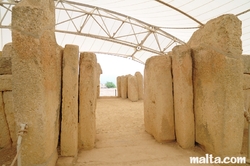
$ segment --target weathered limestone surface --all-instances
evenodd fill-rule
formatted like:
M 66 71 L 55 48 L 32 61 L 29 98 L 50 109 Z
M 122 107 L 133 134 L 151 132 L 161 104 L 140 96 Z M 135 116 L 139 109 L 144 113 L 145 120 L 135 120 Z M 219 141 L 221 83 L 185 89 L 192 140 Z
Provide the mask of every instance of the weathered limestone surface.
M 242 58 L 243 68 L 243 73 L 246 74 L 250 74 L 250 55 L 242 55 L 241 58 Z
M 2 52 L 2 57 L 12 57 L 13 54 L 12 43 L 8 43 L 4 45 Z
M 250 113 L 250 89 L 246 89 L 245 91 L 244 89 L 244 109 Z M 246 119 L 247 118 L 243 118 L 246 120 L 244 120 L 245 124 L 244 122 L 244 128 L 247 129 L 248 127 L 248 123 Z
M 158 142 L 164 142 L 171 141 L 175 140 L 174 117 L 173 104 L 172 85 L 171 62 L 171 56 L 155 56 L 150 58 L 146 62 L 144 73 L 144 86 L 145 90 L 144 97 L 144 120 L 145 128 L 147 132 L 153 135 Z
M 97 92 L 96 93 L 97 81 L 96 77 L 97 71 L 97 62 L 96 55 L 93 53 L 85 52 L 80 54 L 80 89 L 79 93 L 80 93 L 79 107 L 80 115 L 80 126 L 79 130 L 80 134 L 79 140 L 80 144 L 80 148 L 89 149 L 90 149 L 94 148 L 95 144 L 96 132 L 96 117 L 95 115 Z
M 9 131 L 11 138 L 12 144 L 14 147 L 17 143 L 17 133 L 16 129 L 15 114 L 13 107 L 13 98 L 12 91 L 6 91 L 4 92 L 3 93 L 4 108 L 5 112 L 6 118 L 8 125 Z
M 128 87 L 127 76 L 121 76 L 121 98 L 125 99 L 128 97 L 127 90 L 128 92 Z
M 0 51 L 0 57 L 2 57 L 2 51 Z
M 0 75 L 12 74 L 12 68 L 11 70 L 12 66 L 11 57 L 0 57 Z
M 128 78 L 128 99 L 132 101 L 133 102 L 139 101 L 138 100 L 138 89 L 137 80 L 135 76 L 129 75 Z
M 0 93 L 0 149 L 3 148 L 11 146 L 11 138 L 10 138 L 8 126 L 5 114 L 4 107 L 3 96 L 1 90 Z
M 193 71 L 194 97 L 194 110 L 196 119 L 196 142 L 204 146 L 206 150 L 210 153 L 221 156 L 224 155 L 236 155 L 240 153 L 242 143 L 244 115 L 243 116 L 244 102 L 242 84 L 243 80 L 241 60 L 239 59 L 228 57 L 214 50 L 210 50 L 201 47 L 199 48 L 194 48 L 193 53 L 194 70 Z
M 144 98 L 143 97 L 144 92 L 142 91 L 144 91 L 143 84 L 143 77 L 141 73 L 140 72 L 136 72 L 135 75 L 137 80 L 138 88 L 138 98 L 139 100 Z
M 241 22 L 235 15 L 224 15 L 212 20 L 211 20 L 202 28 L 195 32 L 188 43 L 188 45 L 192 48 L 193 66 L 194 107 L 196 127 L 196 141 L 203 146 L 210 153 L 221 156 L 239 155 L 242 145 L 244 118 L 243 113 L 244 99 L 242 87 L 243 87 L 242 63 L 241 59 L 242 47 L 240 38 L 241 34 Z
M 240 37 L 242 33 L 241 30 L 241 22 L 235 15 L 231 14 L 227 14 L 211 20 L 206 23 L 204 27 L 202 27 L 194 33 L 190 39 L 187 44 L 192 48 L 195 47 L 203 46 L 212 49 L 217 50 L 217 52 L 220 52 L 224 54 L 229 57 L 235 57 L 240 58 L 240 57 L 242 53 L 242 43 Z
M 7 91 L 12 90 L 12 75 L 0 75 L 0 91 Z
M 22 165 L 32 165 L 34 166 L 39 165 L 54 166 L 58 157 L 57 152 L 59 129 L 59 116 L 61 100 L 61 61 L 62 53 L 60 48 L 56 43 L 54 31 L 55 25 L 55 9 L 54 2 L 49 0 L 38 1 L 34 0 L 23 0 L 14 7 L 12 11 L 12 37 L 13 55 L 12 59 L 13 91 L 14 110 L 16 114 L 17 124 L 24 123 L 28 124 L 28 132 L 24 136 L 22 140 L 22 148 L 21 157 Z
M 175 122 L 175 126 L 176 138 L 179 145 L 183 148 L 189 148 L 194 146 L 195 140 L 194 120 L 193 105 L 193 95 L 192 72 L 192 66 L 191 49 L 185 45 L 180 45 L 182 46 L 177 46 L 173 48 L 172 53 L 172 63 L 174 95 L 174 108 Z
M 78 151 L 78 81 L 79 53 L 79 47 L 75 45 L 66 45 L 63 52 L 63 65 L 62 86 L 63 84 L 62 91 L 62 110 L 61 133 L 61 155 L 64 156 L 76 156 Z
M 250 75 L 248 74 L 243 74 L 243 90 L 245 90 L 250 89 Z
M 121 76 L 118 76 L 117 79 L 117 94 L 118 92 L 117 96 L 120 97 L 121 97 Z
M 97 65 L 97 97 L 101 96 L 100 95 L 100 76 L 102 73 L 102 69 L 100 64 L 98 62 Z

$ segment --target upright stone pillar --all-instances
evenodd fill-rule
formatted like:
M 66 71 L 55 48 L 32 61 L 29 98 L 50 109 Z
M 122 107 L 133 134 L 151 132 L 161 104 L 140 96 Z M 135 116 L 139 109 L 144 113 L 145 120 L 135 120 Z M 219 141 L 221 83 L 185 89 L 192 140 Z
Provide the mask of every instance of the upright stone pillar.
M 117 91 L 118 93 L 117 97 L 121 97 L 121 76 L 118 76 L 117 79 Z
M 129 75 L 128 78 L 128 97 L 130 101 L 134 102 L 138 101 L 138 87 L 137 80 L 135 76 Z
M 66 45 L 63 52 L 63 61 L 62 90 L 62 110 L 61 133 L 61 155 L 64 156 L 76 156 L 78 151 L 78 79 L 79 75 L 78 71 L 79 65 L 79 47 L 75 45 Z
M 143 99 L 144 91 L 143 85 L 144 87 L 143 82 L 143 77 L 141 73 L 140 72 L 136 72 L 135 75 L 137 80 L 138 88 L 138 99 L 140 99 L 138 100 Z
M 97 83 L 96 75 L 97 71 L 97 63 L 96 54 L 92 53 L 85 52 L 80 54 L 80 76 L 79 103 L 80 119 L 79 117 L 80 122 L 79 129 L 79 138 L 80 148 L 86 149 L 90 149 L 94 148 L 95 144 L 96 134 L 96 118 L 95 114 L 97 93 L 96 91 Z
M 127 91 L 128 87 L 127 76 L 121 76 L 121 98 L 126 99 L 128 96 Z
M 2 53 L 2 57 L 12 57 L 13 51 L 12 47 L 12 43 L 8 43 L 4 45 Z
M 195 32 L 188 43 L 188 45 L 192 48 L 193 66 L 194 105 L 196 133 L 196 141 L 204 147 L 207 152 L 220 156 L 232 156 L 239 155 L 242 145 L 244 122 L 244 117 L 243 112 L 244 108 L 243 83 L 243 71 L 241 58 L 242 48 L 240 37 L 241 37 L 241 21 L 234 15 L 224 15 L 207 22 L 205 26 L 199 30 Z
M 172 66 L 173 76 L 174 98 L 174 106 L 175 122 L 175 126 L 176 138 L 179 145 L 183 148 L 189 148 L 194 146 L 195 140 L 194 120 L 193 103 L 193 95 L 192 72 L 192 66 L 191 49 L 185 45 L 180 45 L 182 46 L 177 46 L 173 48 L 172 55 Z
M 55 12 L 54 1 L 48 0 L 39 1 L 35 0 L 23 0 L 13 7 L 12 14 L 12 37 L 13 55 L 12 59 L 13 93 L 14 109 L 16 116 L 18 128 L 19 129 L 21 123 L 28 125 L 28 131 L 23 135 L 21 151 L 21 159 L 22 165 L 42 165 L 53 166 L 56 164 L 57 156 L 57 150 L 59 130 L 59 116 L 61 100 L 61 51 L 55 40 L 54 27 L 55 29 Z
M 146 61 L 144 73 L 145 74 L 144 79 L 144 86 L 145 90 L 144 99 L 144 120 L 145 128 L 147 132 L 154 136 L 155 139 L 159 142 L 166 142 L 175 140 L 174 114 L 173 105 L 172 85 L 171 62 L 171 56 L 155 56 L 150 58 Z

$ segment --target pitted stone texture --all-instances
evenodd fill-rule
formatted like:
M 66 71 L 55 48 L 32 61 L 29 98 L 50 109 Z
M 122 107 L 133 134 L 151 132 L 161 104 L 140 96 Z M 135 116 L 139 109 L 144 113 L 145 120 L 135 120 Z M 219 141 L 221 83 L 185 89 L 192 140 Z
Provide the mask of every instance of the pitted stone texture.
M 97 97 L 101 96 L 100 95 L 100 76 L 102 73 L 102 69 L 100 64 L 98 62 L 97 65 Z
M 12 57 L 13 53 L 12 43 L 8 43 L 4 45 L 2 53 L 2 57 Z
M 194 107 L 196 127 L 196 141 L 203 146 L 207 152 L 220 156 L 227 156 L 238 155 L 241 149 L 242 143 L 244 123 L 244 117 L 243 113 L 244 107 L 244 101 L 242 88 L 243 84 L 242 66 L 241 59 L 231 58 L 224 55 L 214 50 L 210 50 L 207 48 L 198 47 L 193 49 L 193 76 L 194 98 Z
M 79 132 L 80 134 L 79 138 L 80 148 L 86 149 L 90 149 L 94 148 L 95 144 L 96 134 L 96 118 L 95 114 L 97 94 L 96 90 L 97 84 L 96 76 L 97 72 L 97 63 L 96 54 L 92 53 L 85 52 L 80 54 L 80 76 L 79 103 L 80 119 L 79 117 L 80 123 L 79 121 L 80 125 Z
M 128 93 L 128 87 L 127 76 L 121 76 L 121 98 L 126 99 L 128 96 L 127 91 Z
M 78 82 L 79 54 L 79 47 L 75 45 L 66 45 L 63 52 L 63 65 L 62 86 L 63 84 L 62 91 L 62 110 L 61 133 L 61 155 L 64 156 L 76 156 L 78 151 Z
M 246 89 L 245 91 L 244 89 L 244 109 L 250 113 L 250 89 Z M 245 117 L 244 123 L 245 121 L 244 128 L 247 129 L 248 127 L 248 123 Z
M 175 140 L 174 114 L 173 107 L 172 83 L 171 64 L 171 57 L 167 56 L 156 56 L 149 58 L 146 62 L 144 73 L 144 86 L 145 90 L 144 99 L 144 122 L 146 131 L 155 137 L 158 142 L 164 142 L 171 141 Z
M 138 100 L 143 99 L 144 91 L 143 85 L 144 87 L 143 82 L 143 77 L 141 73 L 140 72 L 136 72 L 135 75 L 137 80 L 138 88 L 138 99 L 140 99 Z
M 120 97 L 121 97 L 121 76 L 118 76 L 117 79 L 117 92 L 118 92 L 117 96 Z
M 192 48 L 194 47 L 201 46 L 216 50 L 220 52 L 226 56 L 239 58 L 242 54 L 242 42 L 240 38 L 241 34 L 242 34 L 241 27 L 241 21 L 235 15 L 231 14 L 226 14 L 228 15 L 223 15 L 217 18 L 213 19 L 209 21 L 202 27 L 194 33 L 190 39 L 187 44 Z
M 3 91 L 4 107 L 6 118 L 8 125 L 10 136 L 11 136 L 12 146 L 15 146 L 17 143 L 17 134 L 16 123 L 15 114 L 13 106 L 13 98 L 12 91 L 6 91 L 4 93 Z
M 1 91 L 0 94 L 0 130 L 1 128 L 0 133 L 0 149 L 7 147 L 10 147 L 11 145 L 11 138 L 9 132 L 8 126 L 5 114 L 4 108 L 3 95 Z
M 174 95 L 174 105 L 175 125 L 176 139 L 179 145 L 183 148 L 189 148 L 194 146 L 195 140 L 194 120 L 193 105 L 193 95 L 192 72 L 192 66 L 191 49 L 185 45 L 180 45 L 182 46 L 177 46 L 173 48 L 172 53 L 172 63 Z
M 138 87 L 137 80 L 135 76 L 129 75 L 128 78 L 128 99 L 133 102 L 139 101 L 138 100 Z
M 13 54 L 12 58 L 13 92 L 14 109 L 16 114 L 17 124 L 24 123 L 28 124 L 29 128 L 27 133 L 22 141 L 22 148 L 21 157 L 22 165 L 41 165 L 54 166 L 57 159 L 57 150 L 59 130 L 59 114 L 61 102 L 61 50 L 56 43 L 54 31 L 55 25 L 55 9 L 54 2 L 49 0 L 40 1 L 32 0 L 24 0 L 13 7 L 12 14 L 12 40 Z
M 250 55 L 242 55 L 241 58 L 242 58 L 243 68 L 243 73 L 246 74 L 250 74 Z
M 12 58 L 10 57 L 0 57 L 0 75 L 3 75 L 12 74 L 12 61 L 11 63 Z
M 11 91 L 12 89 L 12 75 L 0 75 L 0 91 Z

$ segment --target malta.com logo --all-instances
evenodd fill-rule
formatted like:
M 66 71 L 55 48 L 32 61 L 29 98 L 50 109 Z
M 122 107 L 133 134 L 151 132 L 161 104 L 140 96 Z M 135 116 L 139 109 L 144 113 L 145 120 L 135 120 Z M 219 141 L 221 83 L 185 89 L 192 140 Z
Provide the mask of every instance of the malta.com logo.
M 211 154 L 205 154 L 205 156 L 199 157 L 190 157 L 190 163 L 193 164 L 245 164 L 246 162 L 246 157 L 223 157 L 225 158 L 217 157 L 213 157 L 213 155 Z

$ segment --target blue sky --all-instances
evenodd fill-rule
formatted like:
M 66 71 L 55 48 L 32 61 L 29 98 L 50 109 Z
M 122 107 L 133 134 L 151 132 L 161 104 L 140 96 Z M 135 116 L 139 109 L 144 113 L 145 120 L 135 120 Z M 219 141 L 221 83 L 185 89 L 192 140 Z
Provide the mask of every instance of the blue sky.
M 100 77 L 100 82 L 104 85 L 107 81 L 112 82 L 115 84 L 116 84 L 116 80 L 117 76 L 125 75 L 129 74 L 134 75 L 137 71 L 141 72 L 142 76 L 144 73 L 144 65 L 142 64 L 127 58 L 119 57 L 110 55 L 98 54 L 97 55 L 97 60 L 100 64 L 102 68 L 103 73 Z

